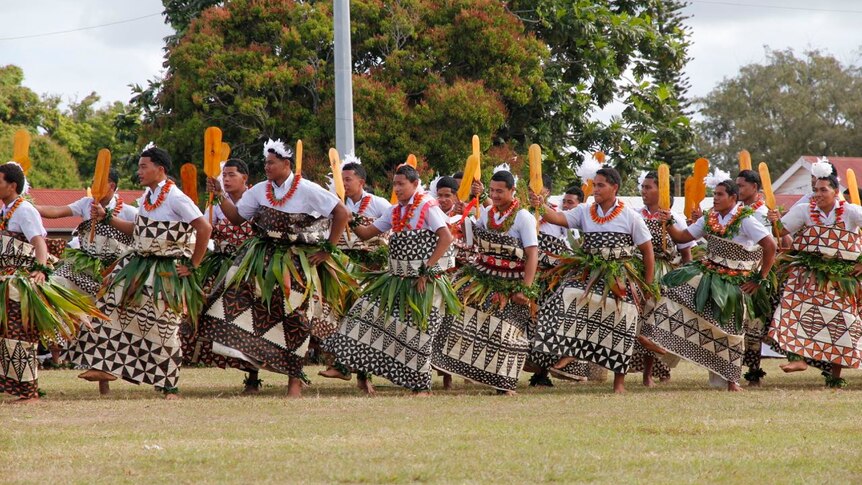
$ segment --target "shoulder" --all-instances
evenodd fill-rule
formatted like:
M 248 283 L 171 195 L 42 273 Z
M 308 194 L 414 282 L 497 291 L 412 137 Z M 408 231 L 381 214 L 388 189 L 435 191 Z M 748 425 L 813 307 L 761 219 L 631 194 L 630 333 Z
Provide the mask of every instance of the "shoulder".
M 530 223 L 535 227 L 536 221 L 535 216 L 528 211 L 529 210 L 524 209 L 520 209 L 516 215 L 518 220 Z

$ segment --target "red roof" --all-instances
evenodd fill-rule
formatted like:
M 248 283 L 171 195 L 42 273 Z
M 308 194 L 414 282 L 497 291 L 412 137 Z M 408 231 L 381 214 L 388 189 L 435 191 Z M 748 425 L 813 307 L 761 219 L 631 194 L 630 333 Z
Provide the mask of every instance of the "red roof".
M 775 194 L 776 203 L 779 207 L 783 207 L 786 209 L 788 209 L 794 205 L 803 195 L 799 194 Z
M 842 181 L 845 179 L 846 169 L 853 169 L 858 174 L 862 174 L 862 157 L 835 157 L 831 156 L 827 157 L 829 161 L 834 167 L 839 175 L 839 177 Z M 820 158 L 815 156 L 803 156 L 802 158 L 807 162 L 813 164 Z M 857 175 L 858 178 L 861 175 Z
M 39 189 L 33 188 L 28 192 L 35 202 L 36 205 L 53 206 L 66 206 L 86 196 L 86 191 L 81 189 Z M 70 232 L 76 228 L 82 221 L 80 217 L 67 217 L 56 219 L 43 219 L 44 228 L 49 232 Z M 144 193 L 140 190 L 120 190 L 118 195 L 127 203 L 134 204 L 134 201 Z

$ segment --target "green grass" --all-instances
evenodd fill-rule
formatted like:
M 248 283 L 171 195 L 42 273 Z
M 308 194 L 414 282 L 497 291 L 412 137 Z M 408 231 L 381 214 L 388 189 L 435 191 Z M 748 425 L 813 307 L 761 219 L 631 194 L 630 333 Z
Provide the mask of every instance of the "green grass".
M 184 400 L 169 402 L 148 387 L 114 383 L 112 397 L 99 399 L 95 385 L 74 378 L 78 371 L 44 371 L 39 382 L 48 395 L 40 404 L 31 406 L 0 405 L 0 483 L 347 483 L 462 482 L 743 483 L 858 483 L 862 478 L 861 450 L 862 372 L 845 370 L 851 388 L 841 392 L 823 390 L 819 372 L 813 370 L 793 375 L 781 375 L 777 361 L 768 361 L 765 388 L 734 394 L 708 389 L 706 371 L 684 364 L 674 371 L 673 381 L 651 390 L 640 386 L 637 376 L 629 376 L 627 395 L 612 395 L 610 382 L 581 384 L 558 381 L 553 389 L 522 388 L 517 397 L 496 396 L 485 388 L 456 382 L 456 389 L 419 399 L 377 378 L 379 396 L 371 399 L 354 394 L 353 383 L 316 378 L 317 367 L 307 369 L 314 381 L 302 400 L 286 400 L 286 377 L 263 372 L 264 390 L 259 396 L 239 396 L 243 373 L 216 369 L 183 369 L 180 383 Z

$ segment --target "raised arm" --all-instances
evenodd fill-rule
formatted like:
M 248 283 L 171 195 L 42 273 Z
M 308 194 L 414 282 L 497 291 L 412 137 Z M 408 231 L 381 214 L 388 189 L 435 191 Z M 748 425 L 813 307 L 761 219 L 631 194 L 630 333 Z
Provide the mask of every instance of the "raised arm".
M 68 206 L 36 206 L 36 208 L 42 218 L 49 219 L 54 219 L 66 217 L 71 217 L 74 215 L 71 208 Z

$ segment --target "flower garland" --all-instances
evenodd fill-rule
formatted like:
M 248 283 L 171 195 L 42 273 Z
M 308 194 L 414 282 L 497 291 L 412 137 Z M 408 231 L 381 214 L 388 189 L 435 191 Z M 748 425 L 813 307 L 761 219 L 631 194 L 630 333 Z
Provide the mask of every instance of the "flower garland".
M 144 198 L 143 202 L 143 206 L 146 211 L 150 212 L 156 210 L 163 203 L 174 184 L 172 180 L 167 180 L 160 192 L 154 204 L 149 202 L 150 198 L 151 192 L 148 191 Z
M 112 211 L 112 216 L 118 216 L 120 213 L 123 207 L 123 200 L 122 198 L 118 196 L 117 201 L 115 207 Z
M 590 216 L 593 222 L 600 224 L 604 224 L 609 222 L 617 217 L 621 214 L 623 210 L 625 205 L 623 201 L 617 198 L 617 206 L 608 214 L 603 217 L 599 217 L 597 208 L 599 204 L 593 203 L 590 208 Z
M 516 218 L 516 216 L 512 216 L 512 214 L 517 212 L 520 204 L 518 199 L 514 199 L 507 210 L 502 215 L 502 221 L 499 223 L 496 222 L 497 211 L 495 207 L 491 207 L 488 213 L 488 218 L 487 223 L 490 230 L 500 233 L 508 233 Z
M 414 201 L 412 205 L 408 207 L 405 215 L 401 217 L 402 210 L 400 205 L 393 207 L 391 222 L 393 232 L 400 232 L 404 230 L 413 230 L 409 223 L 416 209 L 422 204 L 425 194 L 414 194 Z M 420 213 L 420 217 L 415 227 L 419 228 L 423 225 L 426 212 L 424 210 Z
M 811 200 L 809 203 L 809 214 L 812 221 L 815 225 L 823 225 L 822 221 L 820 217 L 820 212 L 817 206 L 816 200 Z M 837 226 L 842 225 L 843 221 L 844 205 L 845 201 L 839 199 L 839 204 L 835 211 L 835 220 L 833 225 Z
M 294 179 L 287 193 L 280 199 L 275 197 L 273 183 L 271 182 L 267 183 L 265 195 L 268 202 L 274 207 L 280 207 L 287 203 L 292 198 L 296 191 L 302 178 L 300 174 L 295 174 Z
M 755 212 L 749 207 L 739 207 L 737 212 L 729 222 L 725 225 L 720 224 L 718 219 L 719 215 L 718 211 L 710 208 L 706 216 L 706 223 L 704 228 L 706 233 L 720 237 L 731 239 L 737 235 L 741 226 L 743 220 Z
M 749 206 L 753 211 L 756 211 L 766 203 L 762 194 L 758 193 L 755 202 Z
M 23 202 L 25 198 L 19 196 L 13 203 L 5 213 L 0 218 L 0 230 L 7 230 L 8 223 L 11 219 L 14 213 Z
M 366 195 L 361 201 L 360 205 L 358 209 L 357 213 L 361 215 L 364 215 L 365 210 L 367 210 L 368 206 L 369 206 L 372 199 L 372 195 Z

